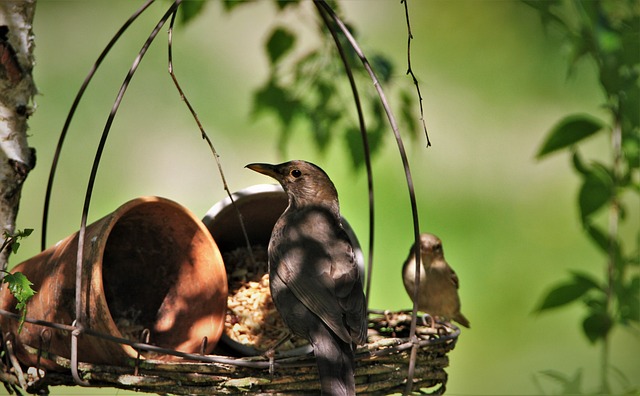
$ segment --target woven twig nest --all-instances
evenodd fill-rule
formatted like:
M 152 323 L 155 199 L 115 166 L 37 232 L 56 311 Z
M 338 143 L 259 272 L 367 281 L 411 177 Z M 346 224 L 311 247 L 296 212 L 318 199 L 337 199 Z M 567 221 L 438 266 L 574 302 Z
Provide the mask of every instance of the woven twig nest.
M 275 359 L 274 373 L 270 375 L 268 360 L 262 356 L 239 358 L 209 355 L 202 358 L 221 358 L 228 363 L 184 361 L 180 362 L 168 362 L 156 360 L 131 360 L 129 366 L 110 366 L 82 363 L 78 366 L 80 377 L 95 387 L 112 387 L 151 393 L 184 395 L 261 393 L 272 394 L 318 394 L 319 384 L 313 353 Z M 359 394 L 385 394 L 404 391 L 412 346 L 417 343 L 417 350 L 413 389 L 423 389 L 435 394 L 444 392 L 447 379 L 448 354 L 455 346 L 460 329 L 447 322 L 437 322 L 434 328 L 420 323 L 413 342 L 409 336 L 411 315 L 407 312 L 375 312 L 370 315 L 369 343 L 358 348 L 356 355 L 356 389 Z M 28 393 L 38 393 L 50 386 L 75 384 L 70 372 L 45 372 L 30 367 L 24 374 Z M 44 353 L 41 357 L 51 359 L 61 366 L 70 368 L 69 359 Z M 1 375 L 4 382 L 19 384 L 18 375 L 13 369 Z M 29 352 L 37 354 L 37 350 L 29 347 Z

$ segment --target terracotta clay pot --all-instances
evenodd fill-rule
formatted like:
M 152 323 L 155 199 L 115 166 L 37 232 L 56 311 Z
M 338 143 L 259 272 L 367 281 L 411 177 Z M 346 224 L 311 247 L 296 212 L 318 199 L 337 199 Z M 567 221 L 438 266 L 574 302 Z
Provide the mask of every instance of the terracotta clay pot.
M 84 251 L 82 305 L 86 314 L 85 327 L 102 333 L 138 341 L 143 329 L 149 329 L 151 344 L 188 353 L 199 353 L 204 336 L 209 340 L 205 352 L 211 352 L 223 332 L 226 305 L 227 285 L 226 273 L 218 247 L 201 221 L 185 208 L 170 200 L 154 197 L 143 197 L 126 203 L 112 213 L 87 227 Z M 25 274 L 37 292 L 27 305 L 28 317 L 63 324 L 71 324 L 75 318 L 75 279 L 78 232 L 36 256 L 20 264 L 13 269 Z M 129 346 L 115 343 L 85 334 L 78 339 L 78 360 L 91 363 L 120 365 L 137 356 L 137 352 Z M 18 322 L 0 315 L 0 326 L 3 332 L 11 331 L 16 338 L 18 359 L 24 364 L 33 365 L 37 357 L 26 352 L 23 345 L 38 347 L 45 327 L 26 323 L 21 333 L 17 333 Z M 70 333 L 49 328 L 45 347 L 50 353 L 70 358 Z M 15 312 L 15 300 L 5 288 L 0 295 L 0 308 Z M 51 361 L 41 361 L 40 365 L 50 369 L 59 368 Z M 153 357 L 168 360 L 174 359 L 169 355 Z
M 218 244 L 219 248 L 223 255 L 236 249 L 246 247 L 246 242 L 238 216 L 237 211 L 241 213 L 249 240 L 252 246 L 257 245 L 268 246 L 272 230 L 275 224 L 288 205 L 288 197 L 279 184 L 260 184 L 251 186 L 232 194 L 234 205 L 228 197 L 215 204 L 207 213 L 203 219 L 203 223 L 207 227 Z M 364 257 L 358 240 L 353 230 L 343 216 L 342 222 L 352 244 L 358 265 L 361 272 L 361 279 L 364 279 Z M 260 351 L 252 346 L 237 342 L 223 333 L 220 341 L 241 355 L 248 356 L 262 355 Z M 311 347 L 307 345 L 278 353 L 282 356 L 295 356 L 311 352 Z M 227 267 L 233 263 L 226 262 Z

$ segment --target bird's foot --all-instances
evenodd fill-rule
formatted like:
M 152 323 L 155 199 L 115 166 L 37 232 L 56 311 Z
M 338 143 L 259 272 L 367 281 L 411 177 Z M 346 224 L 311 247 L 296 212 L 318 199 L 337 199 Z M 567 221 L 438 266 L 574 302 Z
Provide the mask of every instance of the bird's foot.
M 435 318 L 432 316 L 426 313 L 423 313 L 423 315 L 421 317 L 423 325 L 423 326 L 427 326 L 428 325 L 431 330 L 434 331 L 435 331 Z
M 268 359 L 269 363 L 269 374 L 273 376 L 275 369 L 275 358 L 276 350 L 284 343 L 290 339 L 293 335 L 290 333 L 288 333 L 278 341 L 263 354 Z
M 275 370 L 275 350 L 274 348 L 270 348 L 263 354 L 268 358 L 269 364 L 269 375 L 273 375 Z

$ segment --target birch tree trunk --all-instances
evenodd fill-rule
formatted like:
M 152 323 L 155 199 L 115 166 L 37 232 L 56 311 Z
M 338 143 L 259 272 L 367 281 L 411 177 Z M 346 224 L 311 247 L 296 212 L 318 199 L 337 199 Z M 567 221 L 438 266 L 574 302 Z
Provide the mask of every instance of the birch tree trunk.
M 27 145 L 27 120 L 34 110 L 33 98 L 37 91 L 32 78 L 34 41 L 32 25 L 35 10 L 36 0 L 0 0 L 0 232 L 14 233 L 22 186 L 29 172 L 35 165 L 35 150 Z M 10 249 L 6 249 L 0 256 L 0 268 L 6 269 Z

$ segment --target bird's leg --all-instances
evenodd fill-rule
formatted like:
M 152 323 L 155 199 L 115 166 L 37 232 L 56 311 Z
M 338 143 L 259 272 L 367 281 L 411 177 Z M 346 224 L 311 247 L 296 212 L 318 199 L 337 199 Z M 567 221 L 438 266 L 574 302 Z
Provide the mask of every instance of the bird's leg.
M 271 347 L 263 354 L 268 358 L 269 362 L 269 374 L 272 375 L 274 374 L 275 355 L 277 348 L 278 348 L 287 341 L 291 339 L 293 335 L 291 332 L 287 332 L 287 334 L 280 339 Z

